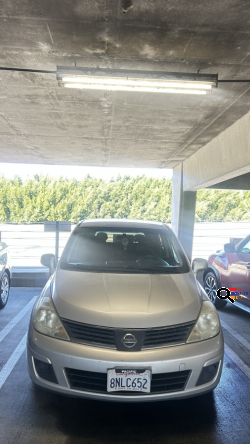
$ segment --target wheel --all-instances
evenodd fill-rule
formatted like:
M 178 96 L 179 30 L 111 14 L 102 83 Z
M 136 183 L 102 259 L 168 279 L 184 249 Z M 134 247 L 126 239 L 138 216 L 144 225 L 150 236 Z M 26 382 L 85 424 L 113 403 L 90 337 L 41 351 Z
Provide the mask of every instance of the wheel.
M 226 306 L 227 302 L 227 300 L 223 300 L 218 298 L 217 295 L 217 291 L 219 287 L 215 274 L 213 272 L 209 272 L 205 277 L 204 284 L 204 288 L 207 294 L 211 301 L 215 306 L 217 308 L 222 308 Z
M 0 297 L 0 309 L 4 308 L 7 302 L 9 296 L 9 292 L 10 286 L 9 277 L 7 273 L 5 272 L 2 276 L 0 280 L 0 292 L 1 290 Z

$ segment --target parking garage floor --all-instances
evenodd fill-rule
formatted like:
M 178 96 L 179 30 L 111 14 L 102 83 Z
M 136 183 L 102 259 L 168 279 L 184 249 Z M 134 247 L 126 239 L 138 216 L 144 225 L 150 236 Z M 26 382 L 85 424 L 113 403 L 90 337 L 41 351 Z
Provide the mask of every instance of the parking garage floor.
M 250 315 L 229 304 L 224 310 L 219 312 L 222 322 L 225 341 L 225 356 L 224 367 L 221 381 L 214 393 L 186 400 L 139 404 L 129 404 L 98 402 L 63 397 L 35 389 L 28 376 L 25 352 L 25 337 L 32 305 L 41 288 L 12 288 L 7 306 L 0 313 L 0 444 L 14 444 L 71 444 L 75 443 L 98 444 L 162 443 L 167 444 L 171 443 L 182 444 L 205 443 L 250 444 Z

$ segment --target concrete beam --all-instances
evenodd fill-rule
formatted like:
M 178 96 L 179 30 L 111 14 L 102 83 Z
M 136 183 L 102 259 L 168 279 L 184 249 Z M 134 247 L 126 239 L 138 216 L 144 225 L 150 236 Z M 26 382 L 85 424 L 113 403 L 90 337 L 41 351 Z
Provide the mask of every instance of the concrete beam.
M 188 191 L 183 191 L 183 165 L 179 164 L 173 171 L 172 194 L 172 218 L 171 222 L 173 231 L 177 236 L 181 243 L 190 261 L 192 257 L 193 235 L 195 218 L 196 192 Z
M 209 187 L 207 188 L 216 189 L 225 189 L 230 190 L 228 189 L 237 190 L 250 190 L 250 173 L 247 173 L 242 175 L 226 181 L 220 182 L 216 184 Z
M 184 191 L 194 191 L 211 186 L 216 184 L 250 172 L 250 112 L 244 116 L 197 152 L 183 163 L 183 187 Z

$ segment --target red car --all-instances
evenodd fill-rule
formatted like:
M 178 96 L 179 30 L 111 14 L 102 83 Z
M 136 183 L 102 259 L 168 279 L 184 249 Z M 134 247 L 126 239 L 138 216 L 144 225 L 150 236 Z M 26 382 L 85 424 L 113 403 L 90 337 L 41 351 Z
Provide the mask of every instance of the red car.
M 227 303 L 228 299 L 219 299 L 217 296 L 217 290 L 222 287 L 237 289 L 232 294 L 234 295 L 235 305 L 236 305 L 250 312 L 250 234 L 236 245 L 233 243 L 228 243 L 224 245 L 224 249 L 210 256 L 208 260 L 208 268 L 206 268 L 203 274 L 203 285 L 206 292 L 211 300 L 217 308 L 223 308 Z

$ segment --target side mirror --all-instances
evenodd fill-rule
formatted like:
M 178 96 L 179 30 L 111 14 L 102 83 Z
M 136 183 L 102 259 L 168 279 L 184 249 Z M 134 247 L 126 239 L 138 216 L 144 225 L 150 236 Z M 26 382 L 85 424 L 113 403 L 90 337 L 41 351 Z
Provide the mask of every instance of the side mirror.
M 199 271 L 208 268 L 208 261 L 206 259 L 200 258 L 195 258 L 192 263 L 192 269 L 195 274 Z
M 55 269 L 55 258 L 54 254 L 43 254 L 41 257 L 40 261 L 42 265 L 48 268 L 49 268 L 50 274 L 50 275 L 53 274 L 53 273 Z
M 224 251 L 228 253 L 234 253 L 235 251 L 235 244 L 233 243 L 226 243 L 224 246 Z

